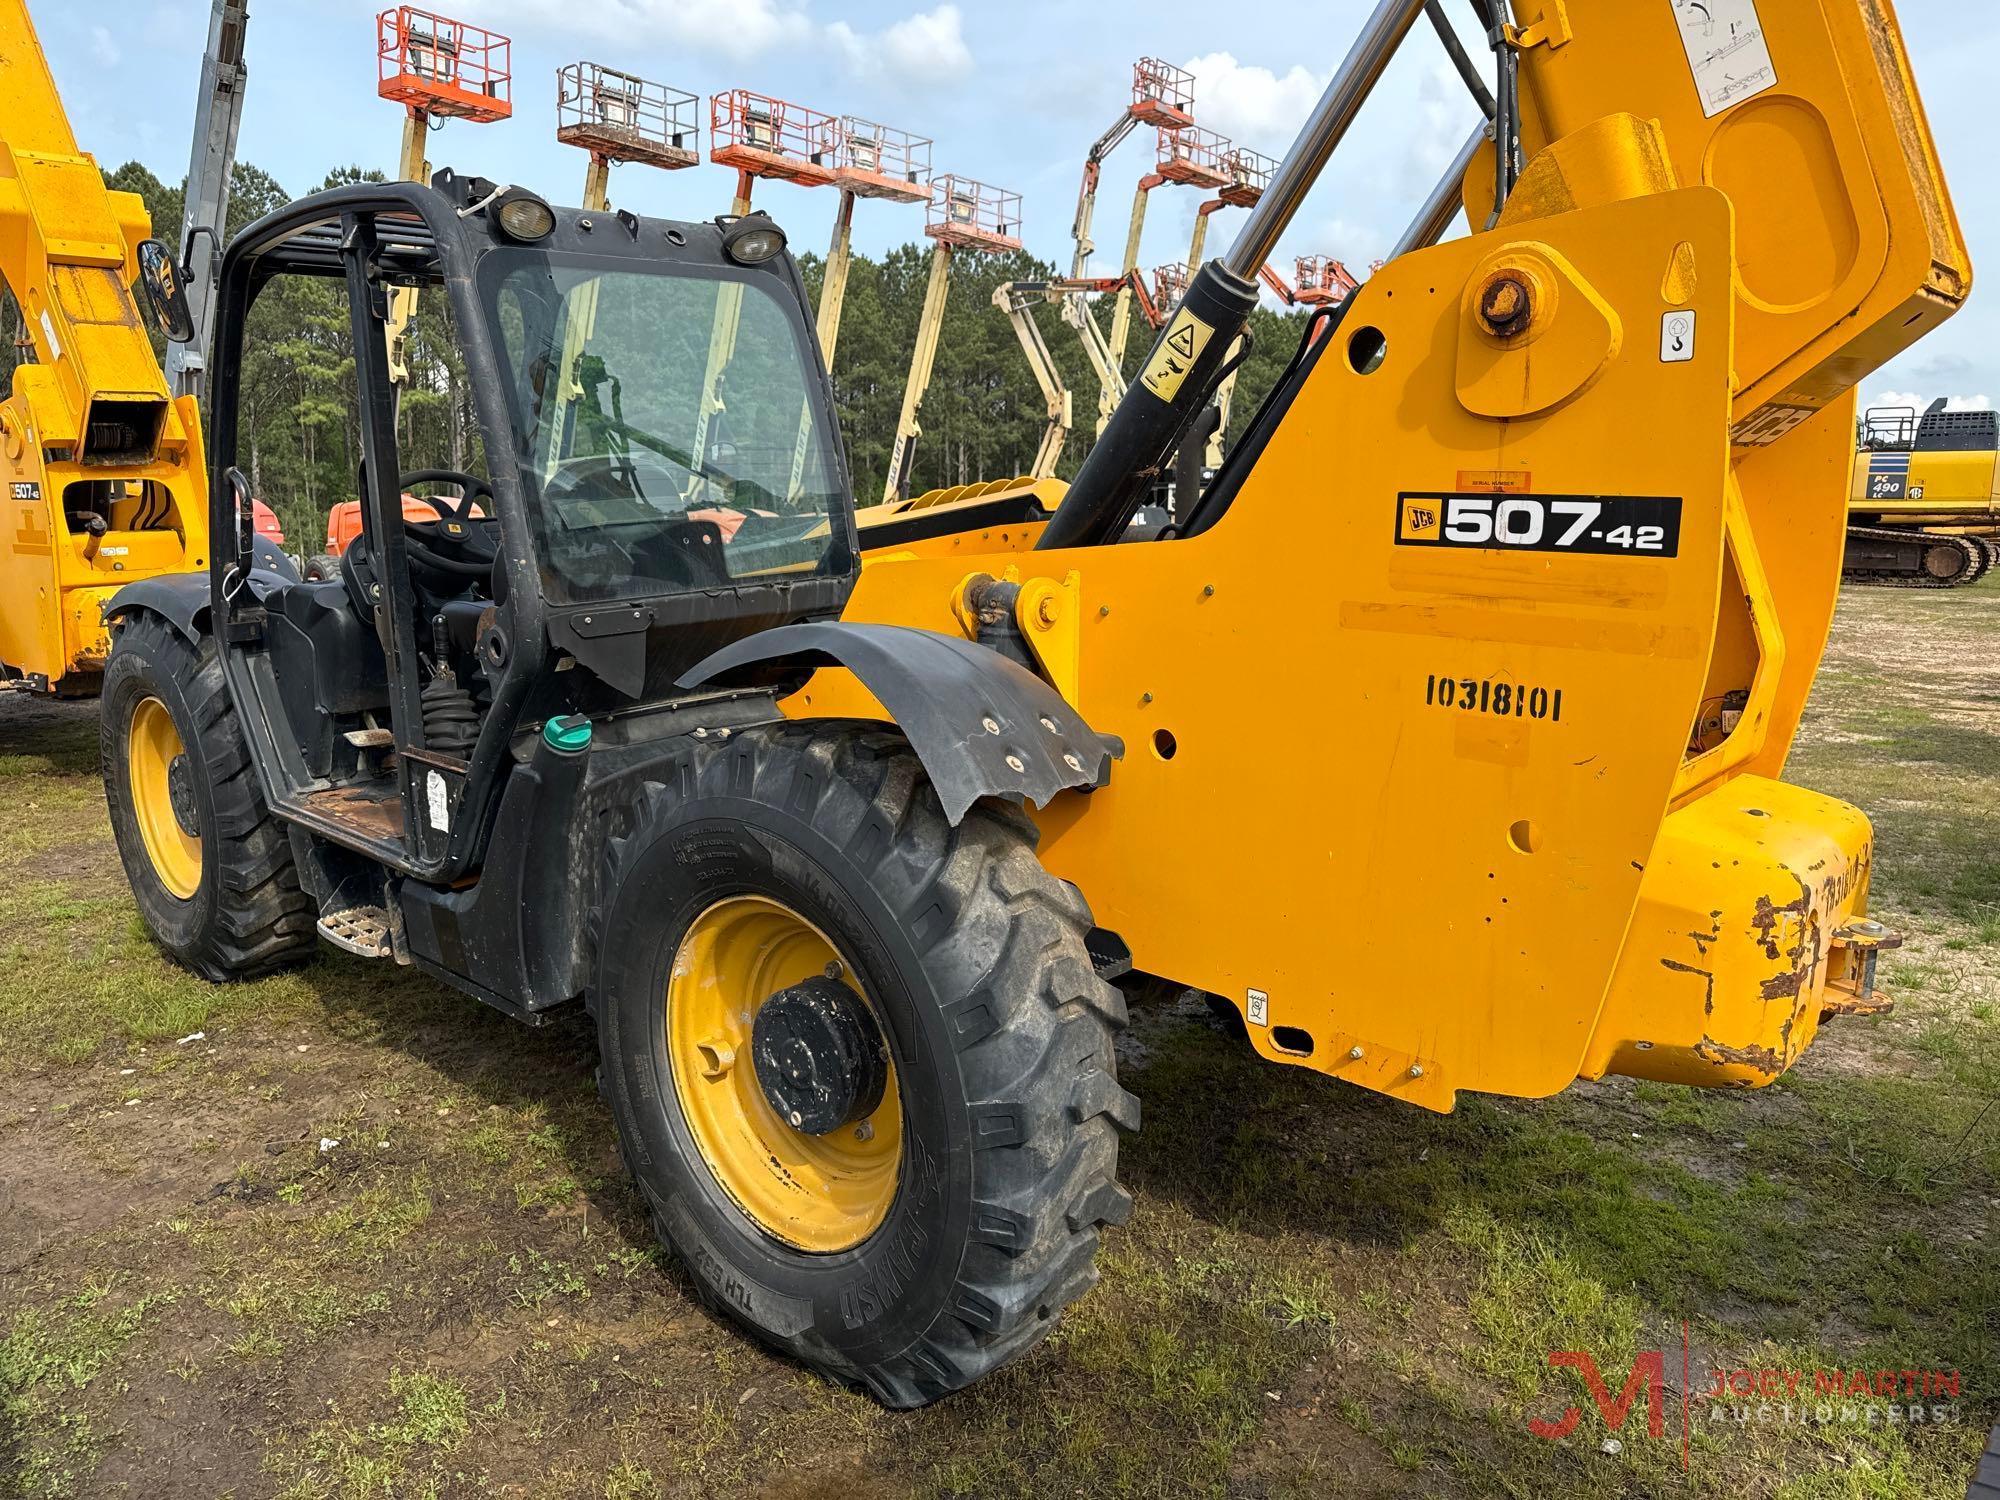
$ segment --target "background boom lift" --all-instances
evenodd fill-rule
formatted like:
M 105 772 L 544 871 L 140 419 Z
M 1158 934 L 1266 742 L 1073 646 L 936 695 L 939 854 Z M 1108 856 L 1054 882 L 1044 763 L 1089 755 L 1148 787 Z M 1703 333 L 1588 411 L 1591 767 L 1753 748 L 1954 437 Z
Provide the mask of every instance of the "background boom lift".
M 1121 399 L 1125 386 L 1123 374 L 1114 363 L 1104 337 L 1084 298 L 1130 287 L 1148 324 L 1156 329 L 1163 320 L 1159 305 L 1139 273 L 1115 278 L 1062 278 L 1004 283 L 994 290 L 992 304 L 1006 312 L 1047 402 L 1048 422 L 1028 476 L 1040 479 L 1054 474 L 1073 424 L 1073 400 L 1032 309 L 1038 303 L 1055 303 L 1064 322 L 1076 331 L 1101 388 L 1111 388 Z
M 1122 372 L 1131 323 L 1134 273 L 1138 268 L 1145 216 L 1151 190 L 1167 183 L 1234 191 L 1239 186 L 1229 158 L 1242 155 L 1224 137 L 1191 125 L 1177 130 L 1162 129 L 1156 132 L 1156 169 L 1140 178 L 1136 186 L 1120 276 L 1123 281 L 1114 303 L 1112 326 L 1108 342 L 1114 366 Z M 1100 435 L 1118 398 L 1107 386 L 1101 393 L 1098 427 Z M 1197 215 L 1197 237 L 1202 233 Z
M 930 380 L 948 294 L 950 258 L 956 249 L 992 254 L 1020 250 L 1020 195 L 960 176 L 949 174 L 935 181 L 925 234 L 935 240 L 911 363 L 885 481 L 883 502 L 894 501 L 904 495 L 914 439 L 920 435 L 919 411 Z
M 1276 161 L 1247 148 L 1229 147 L 1222 153 L 1222 164 L 1230 179 L 1217 195 L 1198 206 L 1184 277 L 1189 277 L 1201 266 L 1210 216 L 1227 206 L 1254 207 L 1268 186 Z M 1205 445 L 1204 462 L 1209 469 L 1219 468 L 1222 461 L 1238 371 L 1233 367 L 1218 385 L 1213 408 L 1215 414 Z
M 815 328 L 829 369 L 833 365 L 851 260 L 851 227 L 855 201 L 859 196 L 906 203 L 928 202 L 931 197 L 931 140 L 854 116 L 839 119 L 834 144 L 835 183 L 840 193 L 832 239 L 825 264 Z
M 557 78 L 557 139 L 587 151 L 589 156 L 581 207 L 601 213 L 610 207 L 608 188 L 610 166 L 617 162 L 636 162 L 667 170 L 684 169 L 698 164 L 698 96 L 591 62 L 578 61 L 560 69 Z
M 378 95 L 405 107 L 397 171 L 399 180 L 422 183 L 428 180 L 427 140 L 430 130 L 450 118 L 488 124 L 511 117 L 511 40 L 504 35 L 436 13 L 405 5 L 381 12 L 377 18 Z M 388 368 L 392 382 L 399 388 L 409 379 L 404 347 L 418 300 L 414 287 L 391 287 L 389 294 Z
M 1148 124 L 1169 132 L 1193 125 L 1193 74 L 1149 56 L 1133 65 L 1132 101 L 1107 130 L 1095 140 L 1087 153 L 1071 232 L 1074 245 L 1071 275 L 1079 279 L 1087 276 L 1089 259 L 1095 247 L 1090 234 L 1103 161 L 1138 125 Z
M 711 97 L 710 160 L 736 170 L 737 183 L 730 214 L 738 219 L 750 214 L 755 183 L 761 179 L 784 181 L 803 187 L 823 187 L 839 182 L 844 122 L 829 114 L 740 87 Z M 714 309 L 699 418 L 690 451 L 698 455 L 707 453 L 716 419 L 726 407 L 726 376 L 738 342 L 742 302 L 740 288 L 732 284 L 723 287 Z M 836 243 L 842 236 L 836 224 Z M 697 482 L 690 478 L 690 494 Z

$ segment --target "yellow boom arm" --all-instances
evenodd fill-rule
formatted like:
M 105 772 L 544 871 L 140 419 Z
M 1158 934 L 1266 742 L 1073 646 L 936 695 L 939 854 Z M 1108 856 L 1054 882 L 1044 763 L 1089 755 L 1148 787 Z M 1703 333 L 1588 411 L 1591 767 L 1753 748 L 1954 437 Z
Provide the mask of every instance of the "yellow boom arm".
M 34 358 L 14 371 L 11 393 L 0 404 L 0 636 L 0 659 L 12 677 L 64 692 L 91 690 L 109 647 L 98 609 L 114 589 L 149 574 L 206 566 L 206 528 L 198 415 L 192 397 L 173 402 L 129 288 L 136 277 L 136 246 L 151 230 L 140 198 L 107 190 L 95 160 L 77 146 L 23 0 L 0 1 L 0 273 L 18 303 Z

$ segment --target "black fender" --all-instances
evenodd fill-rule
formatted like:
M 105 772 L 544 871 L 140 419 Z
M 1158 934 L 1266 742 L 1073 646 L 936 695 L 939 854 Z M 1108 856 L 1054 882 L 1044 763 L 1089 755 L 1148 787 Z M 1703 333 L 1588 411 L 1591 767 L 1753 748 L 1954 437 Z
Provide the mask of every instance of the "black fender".
M 1120 740 L 1097 734 L 1055 689 L 1015 662 L 961 637 L 917 628 L 855 622 L 810 622 L 783 626 L 749 636 L 708 656 L 677 680 L 681 689 L 694 689 L 749 665 L 841 666 L 850 669 L 887 710 L 916 753 L 954 826 L 981 796 L 1022 795 L 1043 807 L 1061 790 L 1105 785 L 1111 759 L 1124 753 Z
M 207 629 L 211 602 L 211 588 L 208 574 L 204 573 L 163 574 L 135 581 L 118 590 L 103 607 L 103 621 L 108 627 L 142 610 L 157 614 L 174 626 L 191 644 L 197 644 Z
M 207 572 L 157 575 L 130 583 L 113 595 L 103 608 L 102 620 L 108 626 L 143 608 L 157 614 L 173 625 L 193 645 L 210 629 L 211 585 Z M 300 575 L 290 558 L 268 539 L 259 535 L 253 547 L 253 565 L 246 584 L 261 602 L 274 590 L 300 581 Z

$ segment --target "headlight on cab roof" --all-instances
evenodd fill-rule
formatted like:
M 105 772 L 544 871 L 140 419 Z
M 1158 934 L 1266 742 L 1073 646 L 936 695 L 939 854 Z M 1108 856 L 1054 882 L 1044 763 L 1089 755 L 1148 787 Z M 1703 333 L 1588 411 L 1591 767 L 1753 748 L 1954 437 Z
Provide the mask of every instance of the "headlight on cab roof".
M 555 214 L 548 204 L 532 194 L 520 189 L 509 189 L 493 212 L 494 220 L 502 232 L 512 239 L 524 242 L 538 241 L 548 236 L 555 228 Z
M 750 266 L 763 264 L 784 252 L 787 242 L 784 232 L 760 210 L 740 217 L 723 227 L 722 248 L 731 260 L 741 265 Z

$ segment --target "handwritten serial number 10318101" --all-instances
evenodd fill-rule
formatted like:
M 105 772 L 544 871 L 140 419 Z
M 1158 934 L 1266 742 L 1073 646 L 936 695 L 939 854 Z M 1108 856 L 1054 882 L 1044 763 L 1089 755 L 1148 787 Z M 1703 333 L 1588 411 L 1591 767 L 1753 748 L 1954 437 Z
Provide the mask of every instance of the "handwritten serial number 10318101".
M 1426 703 L 1443 709 L 1560 722 L 1564 695 L 1561 689 L 1470 678 L 1429 674 L 1426 683 Z

